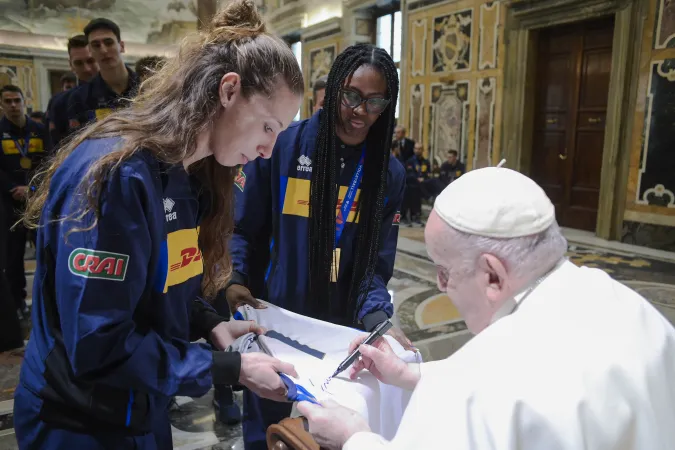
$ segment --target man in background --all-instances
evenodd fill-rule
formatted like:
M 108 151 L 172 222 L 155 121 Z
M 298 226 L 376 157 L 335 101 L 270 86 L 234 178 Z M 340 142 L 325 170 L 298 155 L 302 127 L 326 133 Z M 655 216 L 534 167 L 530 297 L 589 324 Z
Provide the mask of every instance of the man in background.
M 325 95 L 326 84 L 327 80 L 327 76 L 322 76 L 314 83 L 313 88 L 313 112 L 311 113 L 316 113 L 319 109 L 323 108 Z
M 423 147 L 421 143 L 414 144 L 414 155 L 406 161 L 405 165 L 406 171 L 406 183 L 402 211 L 402 222 L 405 226 L 411 223 L 415 226 L 422 226 L 421 213 L 421 200 L 426 197 L 426 186 L 425 182 L 429 180 L 430 165 L 428 160 L 423 157 Z
M 124 64 L 122 57 L 125 48 L 118 25 L 112 21 L 104 18 L 93 19 L 85 28 L 84 33 L 92 55 L 99 66 L 100 71 L 88 84 L 78 87 L 69 94 L 67 112 L 69 134 L 90 122 L 97 121 L 103 119 L 115 109 L 129 105 L 127 100 L 135 97 L 139 83 L 138 76 Z
M 391 143 L 399 148 L 400 161 L 405 165 L 409 159 L 413 157 L 415 145 L 415 141 L 411 140 L 406 137 L 406 128 L 402 126 L 398 126 L 395 128 L 394 141 Z
M 440 170 L 440 179 L 442 182 L 444 187 L 451 183 L 453 181 L 458 178 L 466 172 L 464 164 L 458 160 L 458 152 L 455 150 L 450 150 L 448 153 L 447 161 L 442 164 Z
M 29 114 L 30 118 L 34 121 L 40 124 L 44 125 L 45 119 L 45 115 L 43 112 L 39 111 L 34 111 Z
M 77 85 L 77 79 L 74 73 L 70 72 L 66 72 L 68 73 L 63 74 L 60 79 L 62 93 L 76 87 Z
M 10 292 L 15 302 L 15 307 L 24 316 L 29 313 L 26 303 L 26 283 L 24 263 L 27 235 L 26 230 L 22 225 L 12 226 L 19 221 L 29 190 L 29 183 L 35 169 L 46 155 L 49 143 L 46 128 L 26 116 L 26 107 L 23 92 L 17 86 L 7 85 L 0 89 L 0 99 L 5 116 L 0 121 L 0 134 L 2 150 L 0 157 L 0 197 L 7 215 L 5 223 L 7 240 L 5 259 L 5 270 L 9 283 Z
M 99 71 L 98 65 L 91 54 L 86 37 L 82 34 L 69 38 L 67 46 L 70 67 L 76 78 L 76 82 L 78 86 L 88 83 Z M 74 87 L 55 95 L 51 98 L 47 109 L 46 120 L 46 124 L 49 131 L 52 147 L 57 148 L 62 139 L 68 134 L 68 119 L 67 114 L 68 96 L 76 88 Z

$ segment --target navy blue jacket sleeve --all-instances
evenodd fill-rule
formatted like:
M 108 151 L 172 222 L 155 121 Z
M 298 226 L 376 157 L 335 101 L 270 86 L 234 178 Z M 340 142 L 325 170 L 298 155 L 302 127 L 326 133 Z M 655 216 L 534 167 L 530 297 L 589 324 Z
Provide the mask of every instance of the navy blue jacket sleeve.
M 388 283 L 393 273 L 396 253 L 399 227 L 400 211 L 405 188 L 405 176 L 404 169 L 397 160 L 391 159 L 389 164 L 395 166 L 392 172 L 391 182 L 388 188 L 388 198 L 385 206 L 380 233 L 380 247 L 374 277 L 368 294 L 358 314 L 358 318 L 366 330 L 370 331 L 383 321 L 393 316 L 394 310 L 387 288 Z
M 235 227 L 230 246 L 233 266 L 233 274 L 231 283 L 247 286 L 249 281 L 249 272 L 251 268 L 251 258 L 256 244 L 269 245 L 269 231 L 272 218 L 271 168 L 272 160 L 259 158 L 243 166 L 235 181 Z M 262 238 L 262 233 L 267 233 L 268 235 Z
M 58 95 L 51 100 L 47 114 L 48 118 L 48 128 L 52 150 L 58 148 L 62 140 L 67 136 L 68 132 L 67 102 L 68 98 L 67 91 Z
M 205 394 L 212 385 L 211 371 L 214 359 L 209 345 L 177 340 L 165 340 L 153 330 L 139 330 L 132 317 L 147 288 L 151 271 L 150 264 L 153 241 L 164 238 L 152 234 L 147 219 L 151 213 L 149 205 L 157 201 L 150 178 L 150 172 L 143 174 L 127 165 L 122 165 L 120 169 L 114 172 L 102 193 L 100 217 L 94 227 L 87 231 L 78 230 L 83 224 L 69 220 L 55 224 L 56 246 L 56 299 L 65 348 L 74 374 L 107 385 L 124 389 L 134 389 L 156 395 L 171 396 L 177 395 L 198 396 Z M 65 196 L 59 217 L 71 216 L 80 210 L 82 197 L 71 192 Z M 92 276 L 90 270 L 77 270 L 88 265 L 97 264 L 98 275 Z M 84 225 L 93 223 L 90 215 L 84 218 Z M 240 358 L 237 353 L 229 358 Z

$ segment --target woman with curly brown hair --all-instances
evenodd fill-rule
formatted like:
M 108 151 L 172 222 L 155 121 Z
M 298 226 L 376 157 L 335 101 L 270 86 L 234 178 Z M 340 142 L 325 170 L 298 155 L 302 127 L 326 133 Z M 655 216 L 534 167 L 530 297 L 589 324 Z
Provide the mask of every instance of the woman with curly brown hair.
M 204 336 L 222 350 L 241 334 L 261 331 L 253 322 L 225 322 L 203 300 L 224 287 L 231 274 L 228 244 L 233 228 L 233 183 L 236 167 L 258 157 L 269 158 L 278 134 L 290 124 L 302 100 L 303 79 L 293 53 L 283 41 L 268 34 L 252 0 L 235 0 L 217 14 L 208 30 L 183 43 L 178 55 L 146 81 L 130 108 L 118 111 L 82 131 L 63 146 L 49 166 L 36 178 L 36 191 L 29 201 L 24 223 L 38 231 L 38 241 L 33 308 L 33 328 L 15 398 L 15 427 L 20 449 L 172 449 L 168 407 L 172 395 L 203 396 L 215 384 L 240 383 L 268 399 L 283 400 L 285 390 L 277 372 L 295 373 L 293 367 L 262 354 L 215 353 L 208 345 L 190 342 Z

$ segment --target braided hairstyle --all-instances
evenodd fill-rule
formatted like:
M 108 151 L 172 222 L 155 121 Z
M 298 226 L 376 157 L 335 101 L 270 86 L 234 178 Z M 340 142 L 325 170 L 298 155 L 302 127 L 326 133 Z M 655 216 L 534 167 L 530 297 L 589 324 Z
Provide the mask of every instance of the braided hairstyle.
M 310 298 L 317 313 L 321 315 L 331 308 L 330 279 L 336 228 L 336 205 L 338 197 L 337 175 L 338 159 L 336 128 L 340 120 L 341 89 L 359 67 L 366 65 L 378 70 L 386 79 L 389 104 L 368 131 L 361 189 L 354 222 L 358 219 L 353 272 L 347 304 L 338 306 L 346 319 L 351 308 L 354 313 L 353 321 L 365 300 L 374 275 L 379 247 L 391 145 L 399 86 L 397 70 L 394 62 L 386 51 L 368 44 L 357 44 L 349 47 L 336 58 L 327 79 L 324 105 L 320 120 L 310 188 L 309 221 L 309 244 Z

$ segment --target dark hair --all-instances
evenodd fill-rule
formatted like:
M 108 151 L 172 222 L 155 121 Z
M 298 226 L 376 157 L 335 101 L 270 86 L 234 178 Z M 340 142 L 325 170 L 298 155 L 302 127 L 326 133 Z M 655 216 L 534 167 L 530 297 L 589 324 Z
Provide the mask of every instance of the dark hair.
M 321 90 L 325 90 L 326 88 L 327 76 L 323 76 L 316 80 L 313 86 L 313 97 L 316 101 L 316 93 Z
M 368 150 L 365 155 L 364 169 L 356 215 L 358 222 L 353 271 L 347 304 L 339 305 L 346 318 L 353 307 L 357 315 L 371 285 L 377 261 L 391 146 L 399 84 L 396 66 L 386 51 L 369 44 L 357 44 L 349 47 L 336 58 L 327 79 L 324 108 L 321 115 L 316 145 L 315 161 L 310 184 L 309 244 L 310 297 L 318 311 L 326 310 L 330 301 L 330 278 L 336 227 L 336 205 L 338 197 L 337 180 L 337 145 L 336 126 L 340 120 L 340 92 L 344 84 L 358 68 L 365 65 L 375 68 L 386 78 L 389 105 L 368 131 L 366 142 Z
M 69 56 L 71 51 L 73 48 L 84 48 L 88 46 L 88 42 L 87 38 L 84 34 L 80 34 L 72 37 L 68 40 L 67 47 Z
M 233 0 L 216 13 L 209 28 L 184 39 L 176 56 L 171 58 L 157 74 L 148 79 L 130 107 L 119 110 L 85 128 L 65 143 L 56 153 L 49 165 L 33 179 L 40 184 L 29 200 L 23 221 L 30 229 L 38 226 L 53 175 L 66 158 L 85 140 L 122 135 L 122 145 L 94 162 L 78 188 L 82 190 L 83 207 L 75 216 L 62 219 L 80 221 L 83 225 L 73 231 L 93 229 L 96 225 L 100 211 L 99 194 L 112 173 L 124 162 L 140 151 L 147 151 L 160 161 L 169 164 L 179 164 L 196 151 L 197 136 L 211 126 L 222 111 L 219 93 L 220 82 L 224 74 L 236 71 L 242 78 L 242 94 L 245 98 L 255 94 L 271 96 L 279 83 L 285 83 L 290 91 L 301 97 L 305 91 L 302 73 L 290 48 L 280 39 L 266 31 L 266 27 L 252 0 Z M 195 164 L 194 174 L 200 179 L 205 195 L 209 200 L 200 230 L 199 241 L 204 260 L 203 293 L 207 299 L 226 286 L 232 270 L 228 246 L 233 230 L 234 177 L 239 168 L 221 166 L 212 155 Z M 92 221 L 83 222 L 90 212 L 94 212 Z
M 142 78 L 159 70 L 163 65 L 166 61 L 166 58 L 161 56 L 147 56 L 138 60 L 135 65 L 135 71 L 138 76 Z
M 40 111 L 34 111 L 30 113 L 30 118 L 35 119 L 39 119 L 44 120 L 46 114 Z
M 3 93 L 8 92 L 12 92 L 20 94 L 23 99 L 24 95 L 22 91 L 18 86 L 9 84 L 10 85 L 6 85 L 1 88 L 0 89 L 0 97 Z
M 449 150 L 448 153 L 448 155 L 452 154 L 453 155 L 456 157 L 458 156 L 458 152 L 455 150 Z
M 104 18 L 99 18 L 91 20 L 85 27 L 84 30 L 84 35 L 88 41 L 89 35 L 94 31 L 102 29 L 110 31 L 114 33 L 117 38 L 118 42 L 121 41 L 121 34 L 119 26 L 114 22 L 108 19 Z
M 70 72 L 65 72 L 60 78 L 60 83 L 62 84 L 65 82 L 69 82 L 76 83 L 77 79 L 74 73 Z

